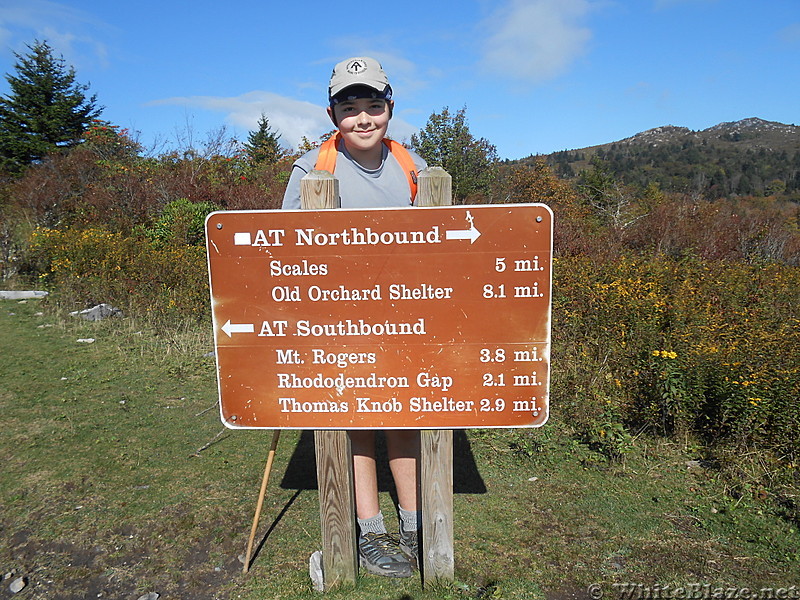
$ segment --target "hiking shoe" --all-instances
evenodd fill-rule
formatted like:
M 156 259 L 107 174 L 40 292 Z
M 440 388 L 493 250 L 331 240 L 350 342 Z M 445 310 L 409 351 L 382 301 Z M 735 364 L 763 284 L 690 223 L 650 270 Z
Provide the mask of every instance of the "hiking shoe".
M 411 577 L 413 573 L 411 564 L 406 555 L 402 552 L 398 543 L 393 537 L 386 533 L 376 533 L 368 532 L 360 535 L 358 544 L 359 564 L 371 573 L 389 577 Z
M 408 531 L 404 530 L 403 526 L 401 521 L 400 528 L 399 545 L 401 550 L 409 559 L 414 567 L 418 567 L 419 561 L 418 532 L 417 530 L 412 530 Z

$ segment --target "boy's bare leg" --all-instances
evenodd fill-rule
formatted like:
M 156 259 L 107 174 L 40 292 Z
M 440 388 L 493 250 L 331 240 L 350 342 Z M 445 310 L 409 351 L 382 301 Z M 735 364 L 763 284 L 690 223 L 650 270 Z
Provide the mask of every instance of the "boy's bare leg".
M 374 431 L 366 430 L 353 430 L 349 432 L 353 459 L 356 514 L 359 519 L 366 519 L 376 516 L 380 510 L 378 496 L 377 476 L 375 454 L 375 436 Z
M 375 457 L 375 436 L 373 431 L 350 431 L 350 435 L 353 458 L 355 497 L 359 529 L 359 540 L 358 544 L 359 564 L 368 571 L 379 575 L 395 577 L 409 577 L 413 575 L 412 563 L 400 544 L 387 534 L 379 503 Z M 398 460 L 405 461 L 407 457 L 400 456 Z M 415 469 L 411 475 L 415 479 Z M 406 469 L 400 469 L 405 473 Z
M 386 433 L 389 462 L 397 490 L 399 509 L 399 544 L 402 552 L 416 565 L 419 561 L 419 515 L 417 493 L 417 472 L 420 455 L 420 438 L 419 431 L 411 430 L 393 430 Z
M 397 491 L 399 506 L 408 511 L 417 511 L 417 471 L 420 454 L 420 436 L 418 430 L 389 430 L 385 432 L 387 443 L 387 451 L 389 459 L 389 463 Z
M 406 510 L 417 511 L 417 472 L 420 450 L 420 439 L 418 430 L 387 430 L 385 433 L 390 467 L 398 494 L 398 503 Z M 365 519 L 375 516 L 380 510 L 378 495 L 375 449 L 375 432 L 370 430 L 354 430 L 349 432 L 353 456 L 356 511 L 358 518 Z

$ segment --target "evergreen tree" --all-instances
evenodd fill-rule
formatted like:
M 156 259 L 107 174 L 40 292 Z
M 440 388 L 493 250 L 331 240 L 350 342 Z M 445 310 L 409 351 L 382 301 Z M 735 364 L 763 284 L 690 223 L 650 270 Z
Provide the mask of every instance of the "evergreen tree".
M 454 200 L 458 203 L 469 197 L 478 195 L 488 197 L 497 178 L 498 161 L 496 147 L 483 138 L 476 140 L 469 130 L 465 106 L 452 115 L 446 106 L 440 114 L 435 113 L 431 115 L 425 127 L 417 134 L 411 135 L 411 147 L 432 166 L 441 166 L 451 175 Z
M 248 134 L 248 139 L 244 146 L 245 153 L 252 163 L 259 164 L 263 163 L 268 164 L 274 164 L 287 155 L 287 151 L 280 144 L 280 135 L 271 128 L 268 118 L 262 113 L 258 123 L 258 128 Z
M 26 55 L 15 54 L 18 61 L 15 66 L 16 75 L 9 74 L 5 75 L 10 87 L 10 93 L 0 98 L 0 160 L 6 168 L 16 172 L 61 147 L 69 147 L 79 143 L 85 130 L 100 115 L 102 108 L 96 106 L 96 95 L 87 96 L 88 86 L 76 83 L 74 67 L 68 67 L 62 57 L 54 57 L 53 52 L 47 42 L 36 42 L 29 47 L 30 53 Z

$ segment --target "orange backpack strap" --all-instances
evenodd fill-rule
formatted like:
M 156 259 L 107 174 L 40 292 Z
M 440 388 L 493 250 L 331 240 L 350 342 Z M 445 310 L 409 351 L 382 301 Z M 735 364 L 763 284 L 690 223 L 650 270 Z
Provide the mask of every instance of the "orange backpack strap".
M 338 151 L 337 148 L 338 142 L 340 138 L 340 134 L 338 131 L 321 144 L 317 161 L 315 165 L 315 170 L 325 170 L 332 174 L 334 173 Z
M 418 171 L 410 154 L 406 148 L 400 143 L 394 140 L 384 138 L 384 142 L 388 147 L 391 153 L 393 154 L 400 165 L 408 181 L 411 195 L 411 203 L 413 204 L 417 193 Z
M 386 138 L 383 141 L 400 165 L 408 181 L 412 205 L 417 192 L 417 177 L 418 173 L 417 168 L 408 150 L 400 143 L 390 139 Z M 337 147 L 341 136 L 339 132 L 337 132 L 320 145 L 318 157 L 315 166 L 315 170 L 325 170 L 332 174 L 334 173 L 338 151 Z

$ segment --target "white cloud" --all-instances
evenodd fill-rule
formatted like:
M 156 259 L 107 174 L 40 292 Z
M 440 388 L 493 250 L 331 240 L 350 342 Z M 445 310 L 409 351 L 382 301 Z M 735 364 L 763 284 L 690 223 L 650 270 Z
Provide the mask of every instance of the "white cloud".
M 85 12 L 50 0 L 4 0 L 0 6 L 0 52 L 6 53 L 9 48 L 23 55 L 28 52 L 26 44 L 32 44 L 34 40 L 47 41 L 57 56 L 62 54 L 69 65 L 79 65 L 90 55 L 92 61 L 99 61 L 103 66 L 107 66 L 107 52 L 105 46 L 94 38 L 94 34 L 99 30 L 108 30 L 108 25 Z M 88 52 L 84 49 L 85 45 L 89 48 Z
M 574 61 L 584 53 L 592 32 L 581 24 L 592 7 L 587 0 L 512 0 L 498 10 L 486 21 L 486 28 L 491 32 L 485 42 L 481 67 L 489 72 L 512 78 L 536 83 L 556 77 L 567 70 Z
M 281 134 L 281 142 L 286 146 L 297 148 L 303 136 L 313 141 L 334 128 L 323 106 L 293 99 L 266 91 L 252 91 L 236 97 L 197 96 L 168 98 L 150 102 L 149 105 L 177 105 L 224 113 L 226 124 L 248 131 L 256 130 L 259 118 L 263 114 L 268 118 L 271 128 Z M 394 117 L 391 123 L 391 134 L 400 140 L 408 138 L 417 129 L 400 119 Z
M 256 130 L 259 119 L 262 113 L 267 117 L 272 128 L 281 134 L 281 142 L 296 148 L 303 136 L 315 141 L 322 133 L 334 128 L 322 107 L 308 102 L 295 100 L 266 91 L 252 91 L 236 97 L 198 96 L 166 98 L 149 103 L 149 105 L 174 105 L 198 108 L 226 114 L 225 120 L 227 124 L 248 131 Z

